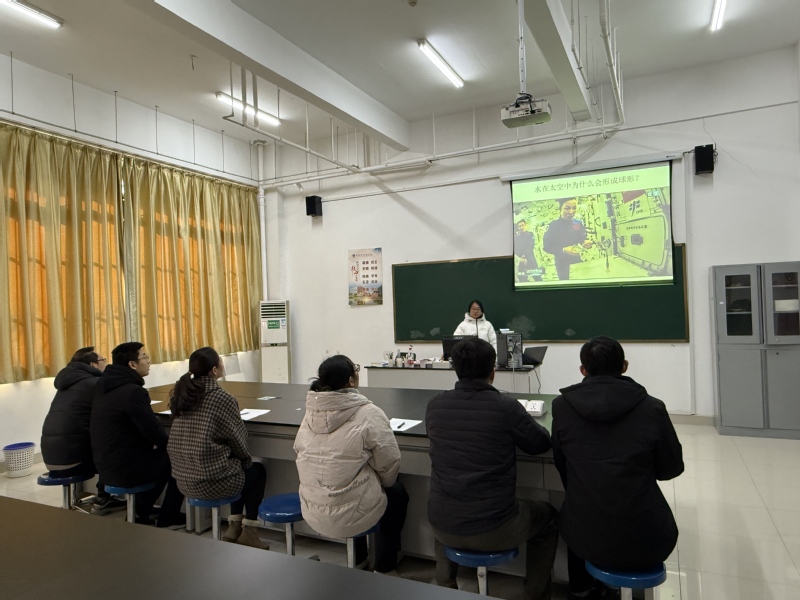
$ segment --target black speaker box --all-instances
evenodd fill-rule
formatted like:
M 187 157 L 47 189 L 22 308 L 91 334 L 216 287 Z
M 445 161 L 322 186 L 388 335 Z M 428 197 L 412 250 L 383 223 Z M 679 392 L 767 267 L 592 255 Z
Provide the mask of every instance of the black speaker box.
M 707 144 L 709 145 L 697 146 L 694 149 L 695 173 L 696 174 L 714 173 L 715 152 L 713 144 Z
M 319 196 L 305 196 L 306 204 L 306 214 L 313 217 L 322 216 L 322 198 Z

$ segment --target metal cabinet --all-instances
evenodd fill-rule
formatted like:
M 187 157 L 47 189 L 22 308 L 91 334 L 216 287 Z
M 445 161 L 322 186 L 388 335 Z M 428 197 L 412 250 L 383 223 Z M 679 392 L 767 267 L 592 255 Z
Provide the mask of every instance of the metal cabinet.
M 712 267 L 712 285 L 716 350 L 714 354 L 716 377 L 717 409 L 716 424 L 719 432 L 740 435 L 800 438 L 800 262 Z

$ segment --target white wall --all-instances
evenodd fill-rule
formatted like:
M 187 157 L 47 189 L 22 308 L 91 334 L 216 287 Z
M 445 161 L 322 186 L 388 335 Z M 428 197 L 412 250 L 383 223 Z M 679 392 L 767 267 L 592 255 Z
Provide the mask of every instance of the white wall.
M 293 302 L 293 382 L 306 382 L 325 355 L 342 351 L 363 365 L 380 359 L 383 350 L 394 349 L 391 264 L 506 255 L 511 253 L 510 189 L 496 178 L 501 175 L 563 165 L 692 149 L 697 145 L 716 142 L 719 156 L 714 175 L 693 176 L 692 156 L 675 163 L 673 186 L 676 241 L 687 242 L 691 340 L 689 344 L 627 344 L 626 351 L 631 363 L 630 374 L 667 403 L 672 412 L 691 412 L 694 394 L 697 415 L 714 415 L 711 330 L 708 275 L 710 265 L 800 259 L 800 241 L 795 229 L 800 222 L 798 122 L 798 49 L 789 49 L 625 82 L 627 124 L 607 140 L 599 136 L 572 141 L 554 142 L 436 163 L 428 170 L 371 177 L 342 177 L 305 185 L 304 193 L 288 187 L 270 195 L 272 224 L 267 236 L 271 270 L 282 268 L 281 274 L 270 273 L 270 297 L 286 296 Z M 347 306 L 347 249 L 379 246 L 384 249 L 384 306 L 352 307 Z M 578 344 L 552 344 L 542 371 L 542 392 L 553 392 L 578 380 Z M 472 113 L 436 120 L 437 152 L 467 148 L 472 144 Z M 479 145 L 514 140 L 515 132 L 504 131 L 494 107 L 477 112 Z M 432 137 L 429 123 L 415 123 L 410 155 L 430 153 Z M 318 192 L 325 200 L 322 219 L 306 217 L 302 196 Z M 439 346 L 430 344 L 415 348 L 420 356 L 439 354 Z M 523 137 L 556 131 L 564 124 L 555 122 Z M 560 99 L 550 99 L 559 111 Z M 462 316 L 454 314 L 453 328 Z
M 254 186 L 256 175 L 256 152 L 247 142 L 200 127 L 187 122 L 118 97 L 115 114 L 114 95 L 75 82 L 74 104 L 70 79 L 40 69 L 15 59 L 13 63 L 13 104 L 12 108 L 11 58 L 0 53 L 0 118 L 28 125 L 160 161 Z

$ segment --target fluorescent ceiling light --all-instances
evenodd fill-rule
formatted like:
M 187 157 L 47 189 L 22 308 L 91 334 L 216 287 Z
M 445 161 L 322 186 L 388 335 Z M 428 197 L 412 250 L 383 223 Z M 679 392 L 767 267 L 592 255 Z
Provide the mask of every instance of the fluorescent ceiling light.
M 712 13 L 712 17 L 710 26 L 710 30 L 713 32 L 721 29 L 723 25 L 724 14 L 726 5 L 726 0 L 715 0 Z
M 455 71 L 441 56 L 430 44 L 426 39 L 421 39 L 417 42 L 419 48 L 433 63 L 451 82 L 455 87 L 460 88 L 464 86 L 464 82 L 461 78 Z
M 227 94 L 222 92 L 217 92 L 216 97 L 219 101 L 234 109 L 241 110 L 243 109 L 243 103 L 239 100 L 234 98 Z M 281 121 L 277 117 L 259 110 L 258 113 L 258 117 L 259 121 L 264 121 L 270 125 L 277 126 L 281 124 Z M 256 112 L 253 106 L 247 104 L 244 109 L 248 116 L 255 116 Z
M 20 12 L 25 15 L 38 21 L 42 24 L 55 29 L 63 26 L 63 20 L 33 5 L 21 0 L 0 0 L 1 3 Z

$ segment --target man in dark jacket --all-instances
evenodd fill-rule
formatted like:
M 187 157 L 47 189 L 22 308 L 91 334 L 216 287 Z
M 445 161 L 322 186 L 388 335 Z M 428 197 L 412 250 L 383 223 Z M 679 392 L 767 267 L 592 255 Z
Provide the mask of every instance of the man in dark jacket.
M 586 598 L 599 594 L 584 566 L 586 560 L 604 567 L 640 570 L 660 566 L 676 546 L 678 531 L 673 514 L 656 481 L 669 480 L 683 473 L 682 449 L 663 402 L 648 395 L 646 389 L 624 375 L 628 366 L 621 344 L 609 337 L 597 337 L 589 340 L 581 349 L 581 372 L 586 378 L 580 383 L 561 390 L 561 395 L 553 401 L 552 435 L 554 459 L 567 492 L 560 517 L 561 534 L 569 548 L 570 598 Z
M 157 526 L 162 527 L 174 527 L 184 523 L 180 513 L 183 497 L 171 475 L 171 466 L 166 452 L 168 435 L 151 409 L 149 393 L 144 388 L 144 377 L 149 374 L 150 361 L 142 343 L 129 341 L 118 346 L 112 352 L 112 364 L 105 369 L 98 383 L 91 416 L 90 429 L 94 461 L 102 480 L 110 486 L 132 487 L 150 483 L 157 483 L 152 490 L 138 494 L 136 499 L 137 523 L 150 524 L 148 515 L 166 483 L 166 492 Z
M 106 359 L 94 351 L 94 347 L 86 347 L 77 350 L 66 367 L 57 374 L 54 383 L 57 390 L 43 425 L 41 447 L 44 462 L 52 477 L 93 476 L 96 472 L 93 460 L 89 429 L 91 411 L 96 384 L 106 365 Z M 92 508 L 92 513 L 100 515 L 125 508 L 125 502 L 115 499 L 105 492 L 103 481 L 97 480 L 97 500 Z
M 516 399 L 503 395 L 491 385 L 494 379 L 496 355 L 492 345 L 478 338 L 470 338 L 455 344 L 452 353 L 452 360 L 459 379 L 454 389 L 438 395 L 428 403 L 425 422 L 430 443 L 431 480 L 427 514 L 436 538 L 436 580 L 439 585 L 456 588 L 457 565 L 445 558 L 443 545 L 474 551 L 504 551 L 527 542 L 526 573 L 524 582 L 525 598 L 532 600 L 549 599 L 552 567 L 558 541 L 555 509 L 546 502 L 516 499 L 516 448 L 534 455 L 551 449 L 550 439 L 546 430 L 535 422 Z

